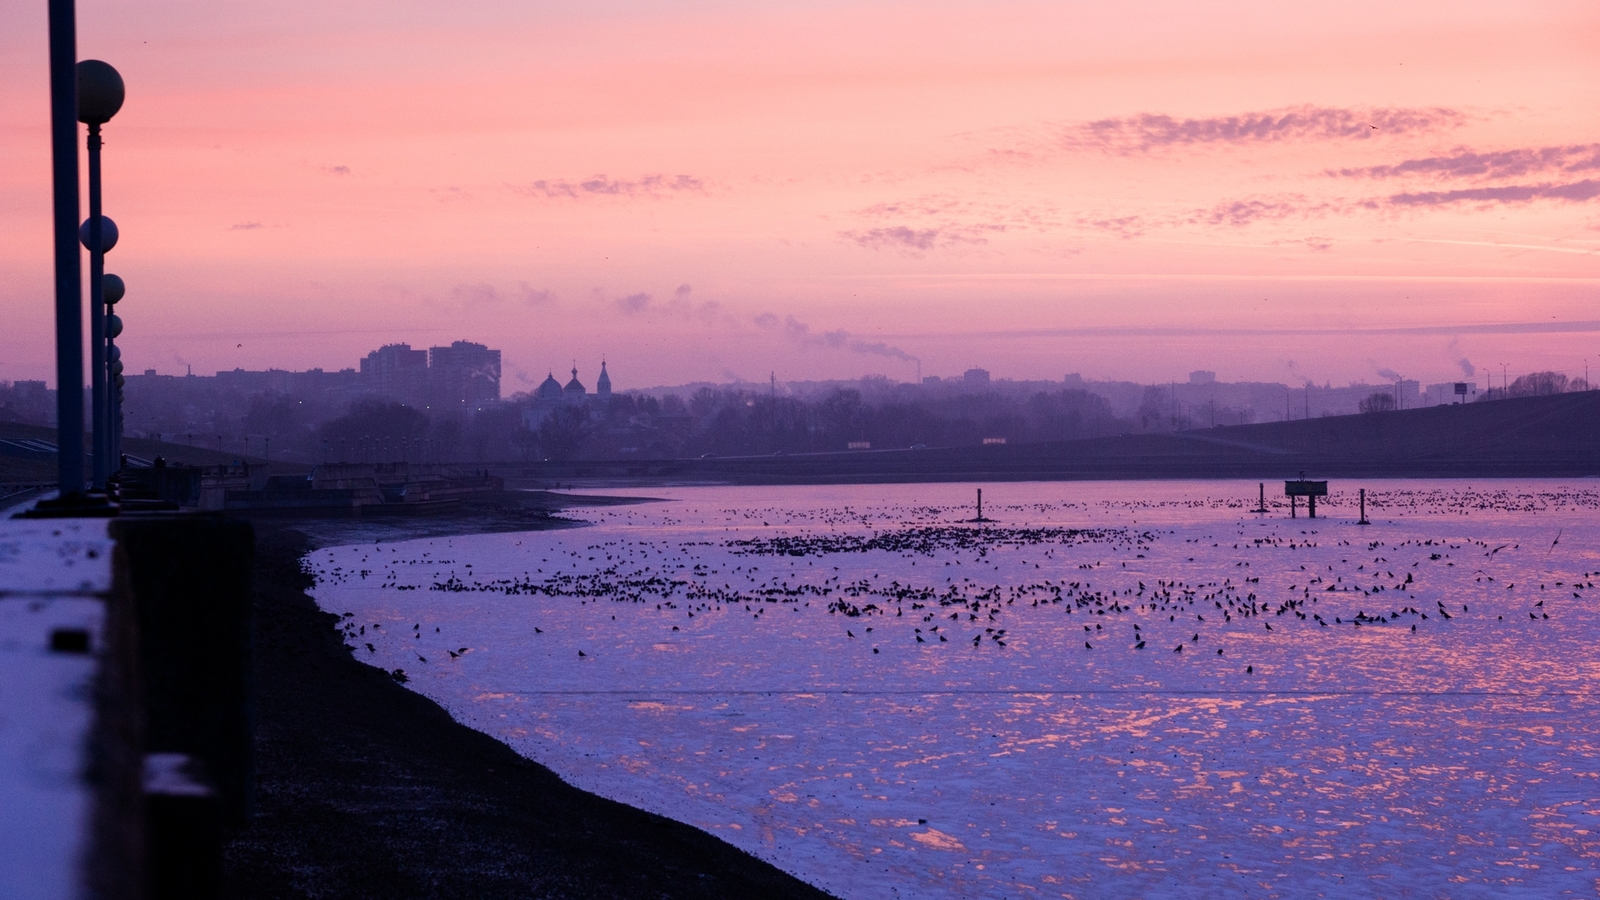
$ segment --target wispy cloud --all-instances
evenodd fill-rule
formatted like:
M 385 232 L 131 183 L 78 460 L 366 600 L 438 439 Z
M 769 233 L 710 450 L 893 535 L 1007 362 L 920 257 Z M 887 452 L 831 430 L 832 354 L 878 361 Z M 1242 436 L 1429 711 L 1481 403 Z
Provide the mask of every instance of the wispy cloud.
M 1126 240 L 1130 240 L 1142 236 L 1150 225 L 1143 217 L 1136 215 L 1101 217 L 1086 217 L 1078 219 L 1078 224 L 1082 227 L 1115 235 Z
M 644 312 L 649 308 L 652 298 L 650 294 L 643 292 L 639 292 L 618 298 L 615 302 L 619 310 L 626 315 L 636 315 Z
M 840 238 L 867 249 L 896 251 L 917 256 L 931 250 L 966 245 L 986 245 L 990 236 L 1009 231 L 1045 231 L 1060 226 L 1055 210 L 1036 206 L 972 200 L 935 194 L 902 200 L 879 203 L 853 211 L 850 215 L 864 221 L 863 227 L 839 231 Z
M 843 329 L 815 332 L 806 324 L 797 320 L 792 316 L 780 317 L 771 313 L 763 313 L 754 317 L 754 324 L 761 329 L 779 333 L 788 340 L 802 347 L 822 348 L 845 351 L 858 354 L 884 357 L 913 362 L 919 362 L 917 357 L 899 348 L 880 341 L 867 341 L 856 338 Z
M 617 309 L 625 316 L 635 316 L 647 314 L 668 316 L 696 320 L 708 324 L 718 320 L 722 310 L 721 304 L 713 300 L 694 302 L 692 286 L 685 283 L 674 289 L 672 296 L 664 301 L 659 301 L 651 293 L 639 292 L 620 297 L 613 301 Z
M 1187 215 L 1154 219 L 1140 219 L 1122 236 L 1137 237 L 1148 227 L 1212 226 L 1242 228 L 1260 223 L 1294 219 L 1311 220 L 1361 212 L 1416 211 L 1470 204 L 1485 206 L 1529 203 L 1539 201 L 1582 203 L 1600 197 L 1600 179 L 1588 179 L 1575 182 L 1488 186 L 1449 190 L 1400 192 L 1384 196 L 1315 200 L 1296 193 L 1222 201 L 1210 207 L 1195 210 Z M 1113 226 L 1100 229 L 1120 233 Z
M 1191 224 L 1222 225 L 1241 227 L 1260 221 L 1279 220 L 1294 217 L 1307 217 L 1321 215 L 1331 210 L 1332 205 L 1324 202 L 1311 202 L 1299 194 L 1267 199 L 1250 199 L 1226 201 L 1209 208 L 1196 211 L 1187 221 Z
M 264 227 L 262 223 L 257 221 L 234 224 L 228 229 L 231 231 L 256 230 Z
M 549 304 L 556 299 L 555 293 L 547 289 L 534 289 L 528 282 L 520 281 L 514 291 L 515 297 L 527 306 L 539 306 Z
M 1095 147 L 1122 153 L 1149 152 L 1169 147 L 1221 144 L 1229 145 L 1338 140 L 1366 140 L 1378 137 L 1435 132 L 1459 126 L 1468 119 L 1463 113 L 1447 108 L 1343 108 L 1306 106 L 1220 117 L 1186 118 L 1150 113 L 1121 118 L 1105 119 L 1067 127 L 1062 133 L 1062 142 L 1068 146 Z
M 1327 327 L 1207 327 L 1184 325 L 1156 326 L 1133 325 L 1092 326 L 962 332 L 962 338 L 1013 339 L 1026 340 L 1061 337 L 1106 338 L 1127 337 L 1189 337 L 1252 336 L 1267 337 L 1322 336 L 1327 337 L 1380 335 L 1455 336 L 1473 334 L 1503 335 L 1518 334 L 1600 333 L 1600 320 L 1573 320 L 1567 321 L 1487 323 L 1351 328 Z M 950 333 L 918 332 L 887 336 L 918 339 L 949 339 Z
M 652 174 L 629 180 L 614 179 L 602 174 L 582 181 L 556 180 L 539 180 L 523 185 L 508 185 L 511 191 L 528 197 L 559 199 L 578 199 L 594 197 L 660 197 L 676 194 L 707 192 L 708 186 L 704 180 L 695 176 Z
M 1389 165 L 1329 170 L 1327 174 L 1340 177 L 1391 178 L 1414 176 L 1485 179 L 1520 178 L 1544 172 L 1576 173 L 1600 170 L 1600 143 L 1554 147 L 1522 148 L 1494 152 L 1482 153 L 1460 148 L 1447 155 L 1412 159 Z
M 907 226 L 884 227 L 840 232 L 840 237 L 867 249 L 878 250 L 890 249 L 915 255 L 940 247 L 947 247 L 957 244 L 980 244 L 988 242 L 981 234 L 965 230 L 959 231 L 948 228 L 915 228 Z M 994 230 L 1004 230 L 1002 225 Z
M 452 299 L 460 303 L 463 308 L 490 306 L 498 305 L 500 301 L 500 294 L 493 285 L 486 283 L 458 284 L 452 287 L 451 292 Z
M 1434 207 L 1465 203 L 1494 204 L 1525 203 L 1540 200 L 1553 200 L 1569 202 L 1584 202 L 1600 196 L 1600 180 L 1587 179 L 1582 181 L 1562 184 L 1558 183 L 1488 187 L 1442 191 L 1396 193 L 1387 198 L 1388 204 L 1398 207 Z
M 321 171 L 325 174 L 338 177 L 350 177 L 353 173 L 349 166 L 343 165 L 338 165 L 334 166 L 328 166 L 322 167 Z

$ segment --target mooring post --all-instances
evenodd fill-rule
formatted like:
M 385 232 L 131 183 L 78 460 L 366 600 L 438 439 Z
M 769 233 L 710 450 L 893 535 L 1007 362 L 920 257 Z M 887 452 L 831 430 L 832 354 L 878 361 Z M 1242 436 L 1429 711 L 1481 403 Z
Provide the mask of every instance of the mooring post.
M 1360 507 L 1360 518 L 1357 524 L 1364 525 L 1370 524 L 1365 513 L 1365 488 L 1359 489 Z
M 977 491 L 977 512 L 976 521 L 983 521 L 982 504 L 982 491 L 980 487 Z
M 1253 512 L 1262 513 L 1268 512 L 1265 505 L 1264 482 L 1262 483 L 1258 483 L 1259 497 L 1258 508 Z

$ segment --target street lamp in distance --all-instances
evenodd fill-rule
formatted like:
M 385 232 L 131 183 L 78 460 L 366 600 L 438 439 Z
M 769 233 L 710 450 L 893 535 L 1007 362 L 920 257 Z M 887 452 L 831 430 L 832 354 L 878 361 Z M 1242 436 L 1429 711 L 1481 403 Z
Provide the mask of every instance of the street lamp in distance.
M 92 454 L 92 487 L 104 490 L 113 468 L 112 461 L 117 452 L 112 411 L 115 404 L 110 395 L 106 341 L 107 316 L 104 277 L 104 254 L 114 246 L 118 237 L 116 226 L 102 214 L 101 127 L 119 111 L 125 99 L 125 84 L 115 68 L 100 60 L 83 60 L 76 64 L 77 88 L 77 119 L 87 125 L 89 217 L 80 229 L 80 239 L 90 252 L 89 292 Z

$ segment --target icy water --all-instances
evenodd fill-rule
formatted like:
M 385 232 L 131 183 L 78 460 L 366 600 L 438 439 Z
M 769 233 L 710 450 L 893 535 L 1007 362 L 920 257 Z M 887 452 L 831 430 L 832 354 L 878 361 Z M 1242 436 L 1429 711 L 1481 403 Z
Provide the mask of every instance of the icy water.
M 702 827 L 843 898 L 1102 897 L 1594 897 L 1600 886 L 1600 705 L 1591 685 L 1600 669 L 1600 482 L 1378 482 L 1367 482 L 1370 525 L 1356 525 L 1354 483 L 1319 505 L 1319 519 L 1291 519 L 1281 501 L 1257 515 L 1255 482 L 985 484 L 986 523 L 973 523 L 971 485 L 655 489 L 667 502 L 584 511 L 591 528 L 337 547 L 313 554 L 319 604 L 342 615 L 357 658 L 406 674 L 409 686 L 583 788 Z

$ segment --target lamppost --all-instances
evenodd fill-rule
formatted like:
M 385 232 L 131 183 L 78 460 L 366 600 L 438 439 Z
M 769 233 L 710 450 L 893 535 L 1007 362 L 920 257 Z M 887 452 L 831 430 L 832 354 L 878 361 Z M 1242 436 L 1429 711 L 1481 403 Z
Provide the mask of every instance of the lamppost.
M 106 464 L 113 467 L 109 471 L 120 471 L 122 467 L 122 350 L 114 342 L 122 333 L 122 316 L 108 311 L 106 317 L 106 359 L 112 359 L 106 373 L 109 378 L 106 394 Z M 109 275 L 117 281 L 117 285 L 122 285 L 122 279 L 117 279 L 117 275 Z M 116 299 L 123 299 L 119 292 Z M 99 435 L 99 427 L 93 430 Z
M 1503 375 L 1503 399 L 1509 397 L 1507 363 L 1502 363 Z
M 81 258 L 76 231 L 80 213 L 76 118 L 77 95 L 75 4 L 72 0 L 49 0 L 47 8 L 51 110 L 52 215 L 57 383 L 58 507 L 65 513 L 82 504 L 84 462 Z M 50 505 L 41 503 L 36 511 L 41 515 L 51 515 Z
M 123 323 L 119 315 L 114 313 L 115 306 L 125 295 L 125 284 L 118 275 L 107 273 L 102 278 L 102 293 L 105 304 L 103 321 L 106 367 L 102 380 L 109 378 L 104 414 L 105 430 L 107 437 L 105 450 L 108 467 L 113 459 L 120 460 L 122 421 L 122 393 L 125 381 L 120 349 L 113 341 L 122 333 Z M 96 435 L 100 435 L 101 427 L 96 424 Z M 110 219 L 106 217 L 105 222 L 110 225 Z
M 118 112 L 125 99 L 125 86 L 118 72 L 109 64 L 96 60 L 84 60 L 76 64 L 77 86 L 77 119 L 87 125 L 89 217 L 80 227 L 80 239 L 90 252 L 89 296 L 91 397 L 93 440 L 92 487 L 103 490 L 113 469 L 112 458 L 116 452 L 107 383 L 106 328 L 104 254 L 115 246 L 118 235 L 116 224 L 102 214 L 101 126 Z

